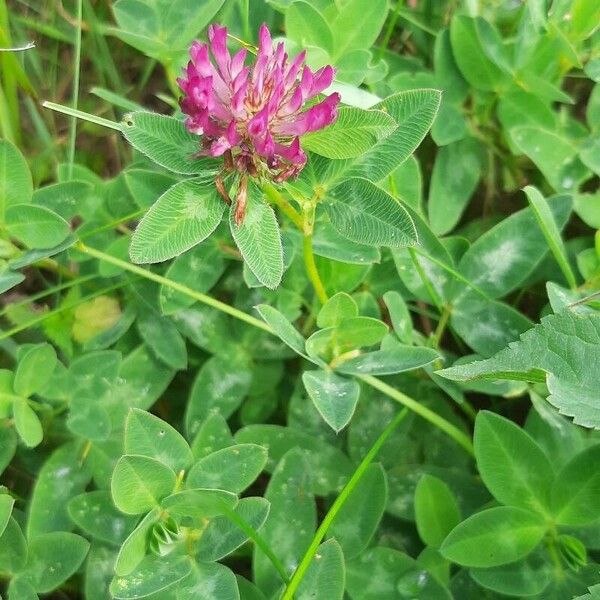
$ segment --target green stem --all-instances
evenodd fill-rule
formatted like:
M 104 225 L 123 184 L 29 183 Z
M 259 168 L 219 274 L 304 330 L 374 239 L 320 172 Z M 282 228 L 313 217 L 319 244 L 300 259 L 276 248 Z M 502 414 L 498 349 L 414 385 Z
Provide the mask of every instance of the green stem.
M 405 408 L 396 415 L 379 436 L 350 479 L 334 502 L 322 521 L 301 561 L 293 575 L 284 593 L 282 600 L 292 600 L 313 559 L 322 540 L 336 517 L 364 475 L 367 469 L 376 457 L 380 449 L 391 434 L 406 416 L 409 411 Z
M 381 60 L 385 52 L 388 47 L 392 35 L 399 17 L 402 4 L 403 0 L 397 0 L 395 9 L 388 23 L 384 37 L 379 49 L 378 58 Z
M 82 0 L 78 0 L 77 5 L 77 26 L 75 42 L 74 57 L 74 69 L 72 99 L 72 106 L 73 110 L 77 110 L 78 102 L 80 79 L 81 48 L 82 36 Z M 69 130 L 68 163 L 68 179 L 72 178 L 73 169 L 75 158 L 76 135 L 77 123 L 77 118 L 73 116 L 70 123 Z
M 224 509 L 224 514 L 227 518 L 241 529 L 256 545 L 265 555 L 270 561 L 279 574 L 285 584 L 288 584 L 289 580 L 288 576 L 283 565 L 264 538 L 245 520 L 233 510 Z
M 222 302 L 148 270 L 137 266 L 87 246 L 79 241 L 74 247 L 83 253 L 114 265 L 179 292 L 262 330 L 272 335 L 276 335 L 274 331 L 264 322 Z M 363 382 L 402 404 L 446 433 L 473 455 L 471 440 L 465 434 L 443 418 L 413 399 L 403 394 L 387 384 L 372 376 L 358 376 Z
M 43 101 L 42 106 L 55 111 L 67 115 L 115 130 L 120 131 L 122 130 L 121 124 L 101 117 L 62 105 L 47 101 Z
M 442 338 L 448 323 L 451 315 L 452 309 L 450 305 L 446 304 L 443 308 L 439 321 L 434 334 L 434 343 L 436 348 L 439 348 Z
M 324 304 L 328 301 L 328 296 L 317 269 L 312 246 L 312 234 L 304 235 L 303 242 L 304 261 L 308 276 L 314 288 L 318 298 L 321 303 Z
M 304 226 L 301 215 L 295 210 L 283 196 L 273 185 L 267 183 L 262 186 L 263 191 L 271 202 L 277 206 L 285 215 L 289 217 L 292 222 L 301 230 L 303 230 Z
M 433 411 L 382 381 L 370 375 L 356 375 L 357 378 L 408 408 L 447 434 L 466 450 L 469 453 L 474 456 L 474 452 L 472 443 L 469 437 L 455 426 Z
M 80 241 L 75 244 L 74 248 L 83 253 L 119 267 L 125 270 L 170 288 L 205 304 L 228 314 L 238 319 L 269 333 L 273 333 L 272 329 L 264 322 L 208 295 L 198 292 L 186 286 L 157 274 L 153 272 L 117 258 L 100 251 L 87 246 Z

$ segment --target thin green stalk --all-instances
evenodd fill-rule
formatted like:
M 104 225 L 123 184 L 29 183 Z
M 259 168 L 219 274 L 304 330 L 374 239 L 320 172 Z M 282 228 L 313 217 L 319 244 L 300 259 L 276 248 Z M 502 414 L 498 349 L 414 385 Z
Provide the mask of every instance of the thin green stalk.
M 282 600 L 291 600 L 302 581 L 317 551 L 320 544 L 334 520 L 364 475 L 367 469 L 376 457 L 379 451 L 391 434 L 406 416 L 409 410 L 405 408 L 396 415 L 379 436 L 359 465 L 330 508 L 317 530 L 309 546 L 293 575 L 284 593 Z
M 205 304 L 228 314 L 238 319 L 269 333 L 273 333 L 272 329 L 263 321 L 233 307 L 212 297 L 194 290 L 193 289 L 143 268 L 109 255 L 103 252 L 87 246 L 81 242 L 77 242 L 73 247 L 83 253 L 119 267 L 125 270 L 175 290 Z
M 288 584 L 289 579 L 283 565 L 265 539 L 250 524 L 234 511 L 229 509 L 224 509 L 224 514 L 227 518 L 241 529 L 256 545 L 265 555 L 270 561 L 279 574 L 285 584 Z
M 101 117 L 62 105 L 47 101 L 42 102 L 43 107 L 53 110 L 57 112 L 83 120 L 115 130 L 120 131 L 122 130 L 121 124 Z
M 71 303 L 58 307 L 27 322 L 0 333 L 0 340 L 11 337 L 16 334 L 24 330 L 39 324 L 49 318 L 64 311 L 74 308 L 84 303 L 97 297 L 125 286 L 128 282 L 121 282 L 105 288 Z
M 13 308 L 29 304 L 46 297 L 90 280 L 98 276 L 94 274 L 90 274 L 79 278 L 62 283 L 34 294 L 19 302 L 9 304 L 4 309 L 0 311 L 0 316 L 5 315 L 8 311 L 8 307 Z
M 357 378 L 408 408 L 447 434 L 472 455 L 474 456 L 474 452 L 472 443 L 469 437 L 455 426 L 439 415 L 425 406 L 382 381 L 370 375 L 356 375 Z
M 309 278 L 314 288 L 318 298 L 321 303 L 324 304 L 328 301 L 328 296 L 317 269 L 312 246 L 312 233 L 303 237 L 303 249 L 305 266 Z
M 72 106 L 73 110 L 77 110 L 79 93 L 80 77 L 81 52 L 82 30 L 82 0 L 77 0 L 77 27 L 75 40 L 73 85 L 72 96 Z M 76 135 L 77 125 L 77 118 L 73 115 L 69 126 L 68 159 L 68 179 L 72 178 L 73 169 L 75 158 Z
M 439 321 L 434 334 L 434 343 L 436 348 L 439 348 L 443 335 L 445 331 L 451 315 L 452 309 L 450 305 L 446 304 L 443 308 Z
M 437 292 L 425 272 L 416 255 L 416 251 L 413 247 L 409 247 L 408 250 L 411 260 L 421 279 L 433 303 L 437 308 L 441 309 L 443 304 L 443 300 Z
M 303 230 L 304 226 L 301 215 L 296 211 L 276 188 L 272 184 L 266 183 L 261 187 L 268 199 L 280 209 L 281 209 L 284 214 L 289 217 L 292 222 L 301 230 Z
M 242 6 L 242 16 L 244 36 L 247 41 L 251 38 L 250 21 L 250 0 L 241 0 Z
M 385 34 L 382 42 L 379 49 L 378 58 L 381 60 L 384 54 L 387 49 L 397 22 L 400 15 L 400 10 L 402 6 L 403 0 L 397 0 L 395 8 L 390 19 L 389 19 Z

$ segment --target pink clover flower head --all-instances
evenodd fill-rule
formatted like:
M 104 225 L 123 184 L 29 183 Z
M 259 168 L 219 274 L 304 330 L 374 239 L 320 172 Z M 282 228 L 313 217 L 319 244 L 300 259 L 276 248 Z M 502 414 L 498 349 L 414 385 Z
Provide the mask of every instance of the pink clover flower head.
M 260 27 L 258 52 L 253 66 L 245 66 L 247 50 L 243 48 L 231 57 L 227 47 L 227 28 L 212 24 L 208 30 L 209 44 L 193 43 L 190 50 L 191 59 L 178 83 L 184 94 L 180 102 L 181 109 L 187 115 L 186 124 L 189 131 L 203 136 L 201 155 L 218 156 L 225 155 L 226 165 L 243 174 L 266 177 L 279 182 L 298 175 L 308 160 L 300 145 L 300 136 L 324 128 L 335 121 L 340 97 L 336 92 L 307 108 L 305 104 L 329 87 L 334 77 L 334 67 L 326 66 L 315 72 L 304 64 L 305 51 L 289 62 L 281 42 L 274 48 L 269 30 L 265 24 Z

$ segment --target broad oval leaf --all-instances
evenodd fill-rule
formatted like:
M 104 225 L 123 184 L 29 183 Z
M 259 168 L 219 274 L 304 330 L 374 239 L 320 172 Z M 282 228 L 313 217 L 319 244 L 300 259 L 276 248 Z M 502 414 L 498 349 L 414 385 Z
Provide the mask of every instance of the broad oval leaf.
M 161 262 L 179 255 L 204 240 L 214 231 L 221 221 L 225 208 L 225 204 L 212 182 L 198 178 L 177 183 L 164 193 L 150 209 L 138 225 L 132 237 L 130 249 L 131 260 L 136 263 L 146 263 Z
M 366 152 L 378 142 L 386 138 L 396 129 L 397 125 L 393 118 L 388 114 L 380 110 L 368 110 L 352 107 L 341 107 L 338 111 L 338 117 L 333 124 L 319 131 L 307 134 L 302 137 L 302 144 L 306 149 L 331 159 L 342 159 L 353 158 Z
M 223 489 L 236 493 L 240 493 L 250 485 L 259 475 L 265 467 L 267 460 L 267 450 L 261 446 L 254 444 L 239 444 L 221 449 L 204 457 L 194 464 L 188 476 L 187 483 L 188 487 L 197 488 L 210 488 Z
M 355 375 L 389 375 L 424 367 L 440 357 L 437 351 L 430 348 L 396 344 L 391 348 L 369 352 L 346 360 L 336 365 L 336 370 L 343 373 Z
M 19 150 L 9 141 L 5 139 L 0 139 L 0 222 L 3 222 L 6 208 L 13 205 L 20 204 L 26 204 L 31 201 L 33 190 L 33 186 L 31 174 L 25 159 Z
M 345 572 L 344 553 L 337 539 L 329 539 L 318 547 L 315 556 L 305 574 L 295 596 L 299 600 L 342 600 L 344 596 L 345 582 Z
M 333 226 L 341 235 L 353 241 L 373 246 L 403 247 L 417 244 L 417 233 L 414 223 L 405 208 L 389 194 L 366 179 L 362 178 L 350 178 L 337 186 L 332 190 L 324 205 Z
M 21 357 L 18 364 L 13 383 L 15 392 L 20 395 L 26 397 L 38 392 L 47 384 L 54 371 L 57 364 L 57 358 L 55 350 L 50 344 L 45 343 L 30 347 Z
M 6 227 L 9 235 L 24 243 L 28 248 L 39 249 L 51 248 L 58 245 L 66 239 L 70 232 L 70 226 L 62 217 L 46 207 L 23 204 L 13 204 L 6 209 Z
M 235 204 L 232 205 L 230 212 L 230 227 L 233 238 L 247 265 L 259 281 L 268 288 L 275 289 L 279 284 L 283 275 L 284 266 L 283 259 L 283 250 L 279 225 L 273 209 L 265 203 L 262 194 L 255 184 L 251 183 L 248 186 L 247 202 L 245 216 L 241 224 L 235 224 Z
M 360 386 L 356 380 L 342 377 L 331 371 L 316 370 L 304 372 L 302 378 L 305 387 L 315 406 L 325 421 L 338 433 L 348 424 L 354 413 L 360 392 Z
M 158 505 L 161 499 L 170 494 L 175 486 L 176 476 L 171 469 L 155 459 L 144 456 L 132 455 L 125 455 L 120 458 L 115 467 L 111 481 L 111 493 L 116 506 L 123 512 L 127 514 L 139 514 L 147 512 Z
M 177 585 L 177 600 L 241 600 L 235 575 L 228 567 L 218 563 L 195 563 L 189 575 Z
M 517 561 L 527 555 L 539 544 L 546 532 L 547 525 L 543 517 L 527 510 L 515 507 L 497 507 L 478 512 L 456 526 L 445 539 L 440 549 L 441 554 L 447 559 L 460 565 L 470 567 L 493 567 Z
M 191 450 L 182 435 L 169 424 L 154 415 L 136 408 L 130 410 L 125 426 L 124 447 L 125 453 L 146 456 L 157 460 L 169 467 L 176 472 L 187 469 L 193 461 Z
M 348 294 L 344 292 L 339 292 L 330 298 L 323 306 L 320 310 L 317 316 L 317 325 L 321 328 L 334 327 L 338 325 L 345 319 L 358 316 L 358 307 L 354 299 Z
M 215 161 L 205 158 L 200 159 L 196 157 L 201 147 L 201 137 L 188 132 L 183 122 L 172 117 L 148 112 L 134 112 L 126 115 L 121 129 L 124 136 L 136 149 L 156 163 L 176 173 L 187 175 L 196 175 L 202 173 L 210 174 L 215 172 Z
M 474 437 L 474 446 L 478 469 L 484 482 L 492 494 L 503 504 L 522 507 L 544 513 L 548 507 L 550 486 L 554 477 L 554 472 L 551 464 L 544 452 L 528 433 L 506 418 L 488 411 L 481 411 L 476 418 Z

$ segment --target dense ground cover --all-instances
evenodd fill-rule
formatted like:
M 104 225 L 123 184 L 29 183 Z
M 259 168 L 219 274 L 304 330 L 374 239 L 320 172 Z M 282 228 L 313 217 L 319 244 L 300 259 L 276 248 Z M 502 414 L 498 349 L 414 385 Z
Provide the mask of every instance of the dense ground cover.
M 410 0 L 37 0 L 0 0 L 0 478 L 0 593 L 10 600 L 52 598 L 189 600 L 340 599 L 594 599 L 600 592 L 600 319 L 598 315 L 600 279 L 600 3 L 596 0 Z

